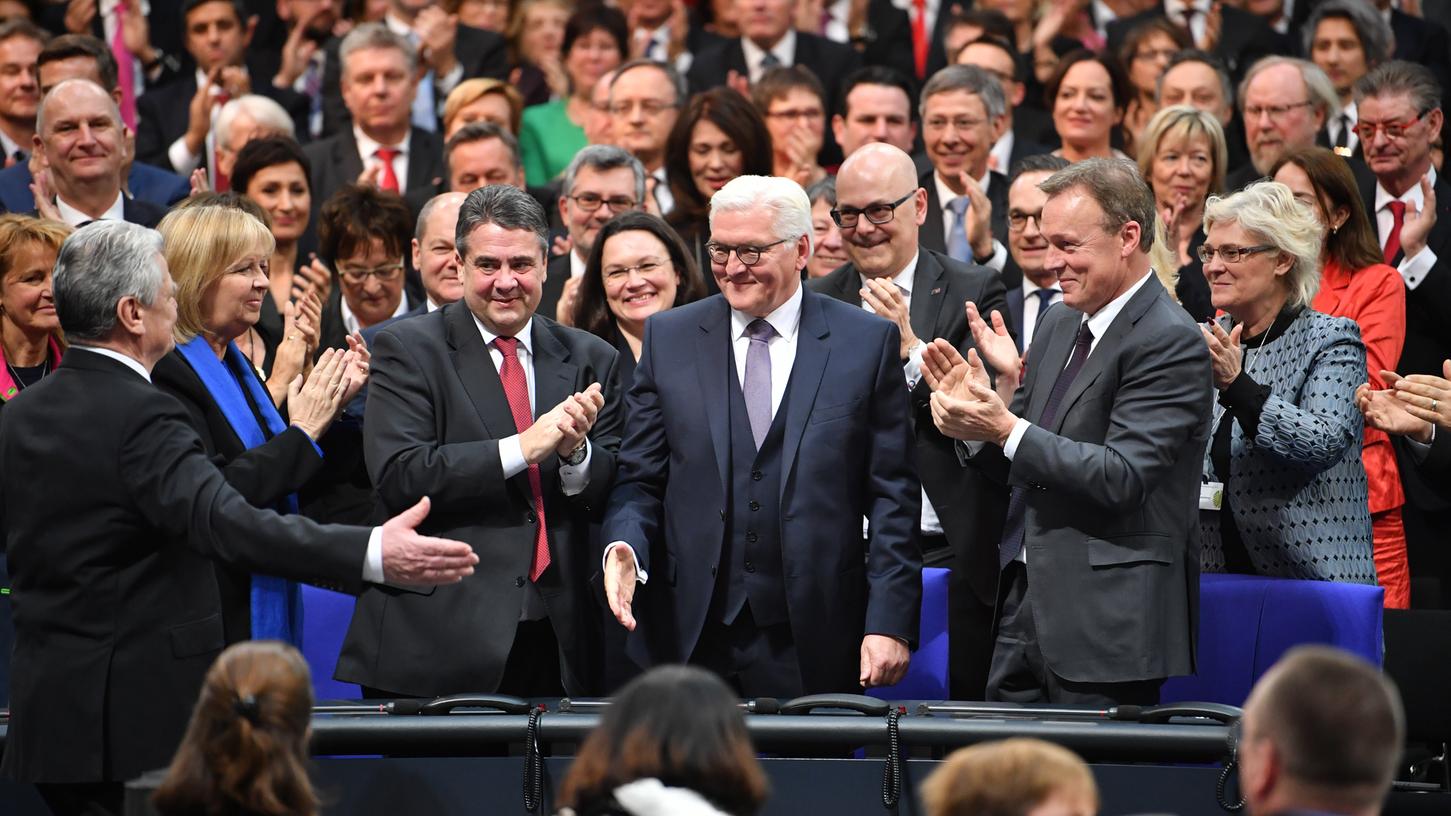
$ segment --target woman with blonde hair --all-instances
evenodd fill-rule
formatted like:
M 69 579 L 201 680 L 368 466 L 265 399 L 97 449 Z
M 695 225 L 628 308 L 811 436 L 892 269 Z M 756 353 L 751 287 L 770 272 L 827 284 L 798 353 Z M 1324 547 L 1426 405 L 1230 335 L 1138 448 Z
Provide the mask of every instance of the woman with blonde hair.
M 308 742 L 313 701 L 309 669 L 302 655 L 292 646 L 276 642 L 253 642 L 233 645 L 222 652 L 207 674 L 185 736 L 151 802 L 163 816 L 314 816 L 321 806 L 308 775 Z
M 152 381 L 182 402 L 208 454 L 221 468 L 229 484 L 255 506 L 297 513 L 296 493 L 322 469 L 323 457 L 317 443 L 366 379 L 366 352 L 327 350 L 306 378 L 297 372 L 288 384 L 284 404 L 275 406 L 268 391 L 236 342 L 257 321 L 268 284 L 267 263 L 273 249 L 272 235 L 257 215 L 237 206 L 194 204 L 173 209 L 158 226 L 164 241 L 164 256 L 176 286 L 176 348 L 155 365 Z M 300 601 L 296 584 L 268 576 L 256 576 L 219 563 L 216 567 L 227 643 L 255 637 L 295 641 L 300 634 Z M 306 343 L 299 337 L 283 340 L 303 348 Z
M 1362 420 L 1354 399 L 1356 386 L 1366 378 L 1366 350 L 1354 321 L 1317 312 L 1310 306 L 1319 288 L 1323 228 L 1314 211 L 1281 183 L 1265 180 L 1225 198 L 1211 197 L 1205 209 L 1206 240 L 1199 249 L 1215 306 L 1228 316 L 1202 330 L 1211 356 L 1214 384 L 1218 391 L 1211 442 L 1205 456 L 1204 481 L 1222 498 L 1217 507 L 1200 510 L 1203 570 L 1315 580 L 1376 583 L 1366 475 L 1361 456 Z
M 1015 738 L 971 746 L 953 752 L 924 782 L 921 793 L 927 816 L 1095 816 L 1099 807 L 1099 795 L 1092 773 L 1082 759 L 1066 748 L 1037 739 Z
M 61 222 L 20 215 L 0 215 L 0 404 L 6 402 L 57 368 L 65 347 L 53 298 L 51 275 L 61 245 L 72 229 Z
M 495 78 L 471 78 L 463 81 L 446 96 L 443 113 L 444 136 L 445 142 L 466 125 L 478 121 L 491 122 L 507 130 L 517 137 L 520 131 L 523 106 L 523 99 L 518 90 L 511 85 Z

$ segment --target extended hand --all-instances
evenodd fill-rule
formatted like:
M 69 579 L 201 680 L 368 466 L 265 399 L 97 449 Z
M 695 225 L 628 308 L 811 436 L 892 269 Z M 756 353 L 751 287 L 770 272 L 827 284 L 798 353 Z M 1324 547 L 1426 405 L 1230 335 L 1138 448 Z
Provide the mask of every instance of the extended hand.
M 866 634 L 862 641 L 860 655 L 860 671 L 859 682 L 863 688 L 869 688 L 892 685 L 900 681 L 905 675 L 910 662 L 910 653 L 906 645 L 894 638 L 876 634 Z
M 954 388 L 952 393 L 935 389 L 929 400 L 934 423 L 941 433 L 951 438 L 966 441 L 987 441 L 1004 445 L 1018 418 L 1009 411 L 999 395 L 985 382 L 986 374 L 975 349 L 969 349 L 965 382 L 966 397 L 955 396 L 963 391 L 963 387 Z
M 621 545 L 612 549 L 606 559 L 604 571 L 605 594 L 612 614 L 627 630 L 633 631 L 636 627 L 636 621 L 632 612 L 632 602 L 638 578 L 633 553 L 628 546 Z
M 994 309 L 990 314 L 991 326 L 984 320 L 974 302 L 968 301 L 964 307 L 974 344 L 986 362 L 999 376 L 1008 375 L 1016 379 L 1023 363 L 1015 343 L 1007 328 L 1001 313 Z
M 1228 387 L 1240 374 L 1242 363 L 1242 349 L 1240 342 L 1243 324 L 1238 324 L 1228 333 L 1215 321 L 1208 329 L 1201 324 L 1200 328 L 1210 352 L 1214 378 L 1216 388 L 1222 390 Z
M 33 183 L 29 185 L 38 214 L 42 218 L 58 221 L 63 220 L 55 203 L 54 193 L 51 188 L 49 170 L 45 169 L 33 176 Z
M 910 349 L 919 342 L 911 327 L 909 309 L 897 286 L 890 280 L 869 277 L 860 291 L 861 298 L 879 315 L 896 323 L 900 334 L 900 358 L 905 361 L 909 356 Z
M 1440 426 L 1444 429 L 1451 429 L 1451 359 L 1443 363 L 1443 372 L 1447 377 L 1418 374 L 1401 377 L 1386 378 L 1386 382 L 1393 390 L 1396 397 L 1410 414 L 1417 418 Z
M 974 370 L 967 360 L 945 339 L 938 338 L 923 348 L 922 373 L 933 392 L 943 392 L 963 401 L 973 399 L 968 386 L 975 380 L 985 387 L 989 385 L 989 379 L 985 369 Z
M 458 582 L 472 573 L 479 559 L 468 544 L 446 539 L 423 536 L 416 532 L 416 527 L 426 519 L 430 509 L 430 499 L 424 496 L 418 503 L 391 519 L 382 526 L 382 550 L 384 579 L 386 583 L 397 586 L 425 586 Z
M 992 255 L 994 251 L 991 225 L 992 203 L 983 191 L 977 180 L 973 178 L 969 172 L 962 171 L 959 176 L 970 201 L 966 227 L 969 244 L 974 258 L 986 258 Z
M 1396 398 L 1393 389 L 1373 390 L 1367 382 L 1358 387 L 1355 393 L 1356 405 L 1363 415 L 1367 425 L 1393 435 L 1407 436 L 1427 444 L 1431 439 L 1431 424 L 1412 415 L 1406 409 L 1406 405 Z M 1396 376 L 1390 372 L 1383 372 L 1383 376 L 1387 375 Z
M 318 259 L 316 255 L 312 253 L 307 264 L 299 266 L 293 281 L 293 298 L 299 301 L 305 299 L 310 291 L 315 295 L 320 304 L 329 301 L 332 285 L 332 275 L 326 266 Z

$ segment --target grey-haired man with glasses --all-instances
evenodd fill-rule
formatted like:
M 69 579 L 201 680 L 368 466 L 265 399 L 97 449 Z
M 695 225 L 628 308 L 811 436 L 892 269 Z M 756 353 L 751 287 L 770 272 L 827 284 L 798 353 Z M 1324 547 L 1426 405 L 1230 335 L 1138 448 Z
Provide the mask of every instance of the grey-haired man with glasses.
M 1240 87 L 1241 110 L 1251 162 L 1232 173 L 1226 180 L 1226 189 L 1234 191 L 1269 173 L 1281 156 L 1294 149 L 1313 146 L 1328 117 L 1339 110 L 1339 102 L 1333 84 L 1321 68 L 1306 60 L 1276 56 L 1262 59 L 1251 67 Z

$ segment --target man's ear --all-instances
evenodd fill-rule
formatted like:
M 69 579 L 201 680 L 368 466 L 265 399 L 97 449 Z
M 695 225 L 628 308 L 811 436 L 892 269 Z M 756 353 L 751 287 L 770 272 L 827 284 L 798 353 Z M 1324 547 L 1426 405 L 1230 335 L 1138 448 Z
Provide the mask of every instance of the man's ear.
M 129 295 L 122 298 L 117 302 L 116 309 L 117 323 L 129 334 L 139 337 L 145 334 L 144 322 L 142 315 L 143 307 L 138 298 Z

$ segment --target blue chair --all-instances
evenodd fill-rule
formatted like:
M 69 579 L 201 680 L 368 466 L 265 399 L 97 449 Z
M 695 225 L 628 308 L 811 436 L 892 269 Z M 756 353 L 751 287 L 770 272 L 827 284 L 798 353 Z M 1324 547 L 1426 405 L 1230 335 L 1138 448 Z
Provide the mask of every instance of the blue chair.
M 333 676 L 343 640 L 351 620 L 356 599 L 351 596 L 302 584 L 303 624 L 302 651 L 311 671 L 315 700 L 359 699 L 362 695 L 359 685 L 334 680 Z
M 1242 706 L 1256 680 L 1290 648 L 1307 643 L 1329 644 L 1352 652 L 1379 666 L 1383 655 L 1382 620 L 1384 591 L 1379 586 L 1221 574 L 1206 574 L 1201 577 L 1200 617 L 1197 676 L 1170 678 L 1161 689 L 1162 702 L 1197 701 Z
M 868 695 L 887 700 L 945 700 L 949 694 L 948 663 L 948 577 L 951 570 L 940 568 L 923 568 L 923 592 L 918 650 L 913 653 L 907 674 L 899 684 L 868 690 Z

